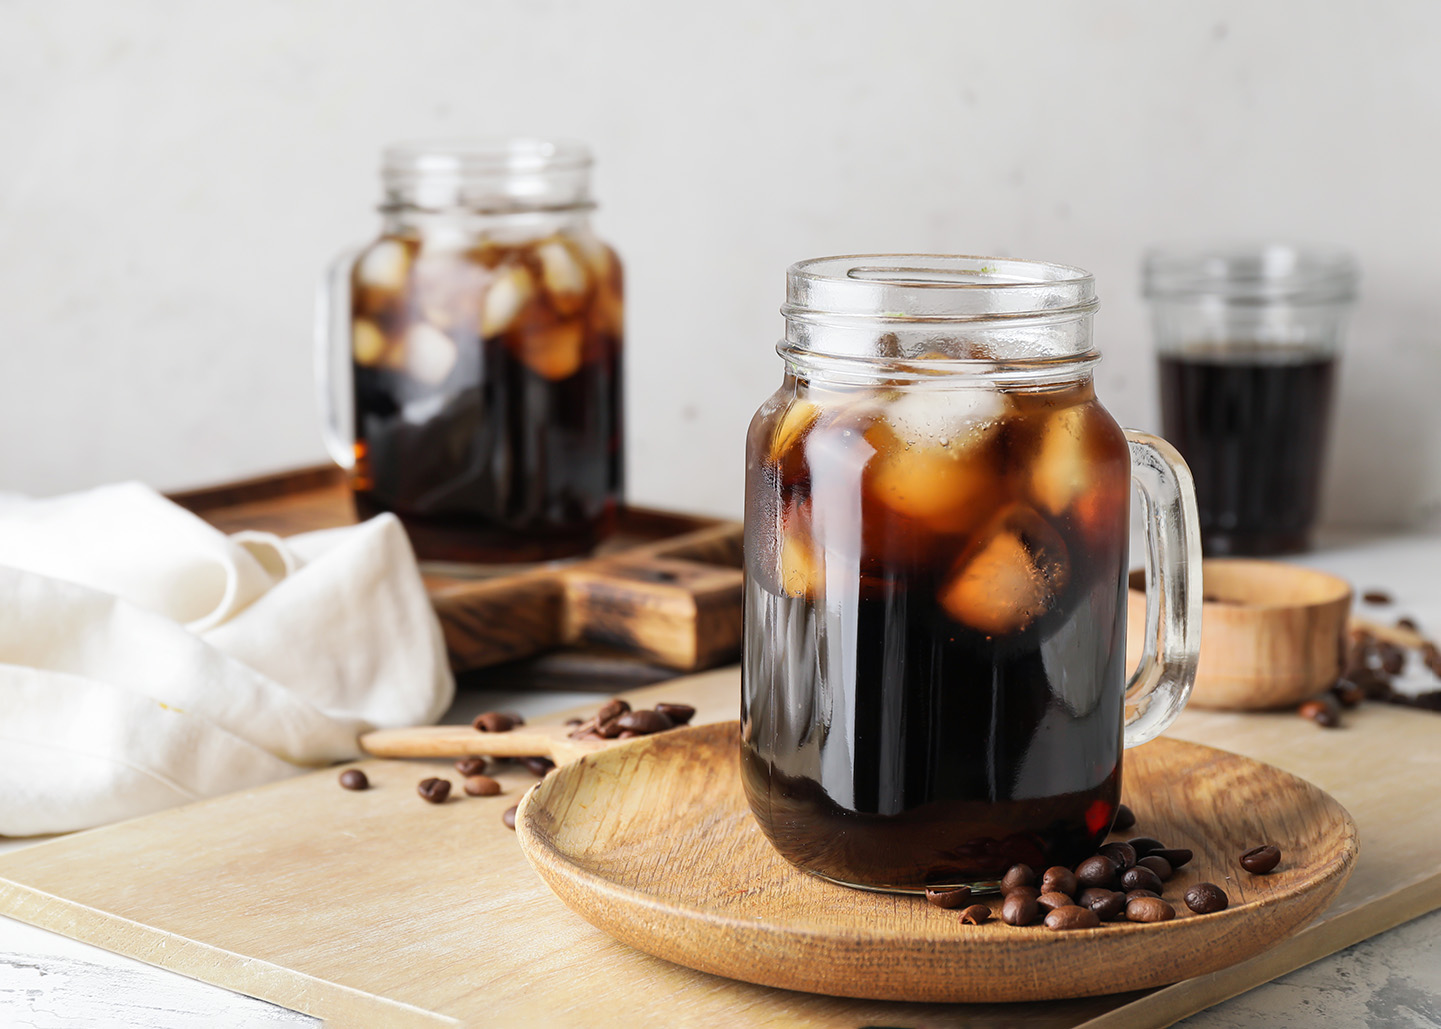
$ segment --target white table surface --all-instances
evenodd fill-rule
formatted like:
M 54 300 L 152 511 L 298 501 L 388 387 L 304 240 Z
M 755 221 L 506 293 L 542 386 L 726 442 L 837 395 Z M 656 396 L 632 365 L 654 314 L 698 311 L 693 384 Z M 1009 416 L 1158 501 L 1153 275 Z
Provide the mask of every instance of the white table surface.
M 165 1029 L 315 1026 L 317 1019 L 216 987 L 0 916 L 0 1025 L 44 1029 L 129 1026 Z M 1441 1025 L 1441 911 L 1435 911 L 1182 1021 L 1188 1029 L 1319 1029 L 1332 1026 L 1367 1026 L 1373 1029 L 1438 1029 Z M 1394 608 L 1367 608 L 1366 615 L 1385 621 L 1407 613 L 1433 634 L 1441 632 L 1441 536 L 1372 537 L 1332 532 L 1318 551 L 1298 561 L 1348 578 L 1359 591 L 1382 587 L 1397 599 Z M 593 703 L 598 694 L 549 692 L 521 694 L 474 691 L 462 695 L 446 721 L 467 721 L 482 709 L 519 709 L 528 719 L 568 707 Z M 1441 846 L 1441 803 L 1416 815 L 1434 822 Z M 1435 684 L 1427 674 L 1411 669 L 1407 682 L 1416 689 Z M 35 841 L 0 840 L 0 851 Z M 1441 717 L 1418 711 L 1417 717 Z

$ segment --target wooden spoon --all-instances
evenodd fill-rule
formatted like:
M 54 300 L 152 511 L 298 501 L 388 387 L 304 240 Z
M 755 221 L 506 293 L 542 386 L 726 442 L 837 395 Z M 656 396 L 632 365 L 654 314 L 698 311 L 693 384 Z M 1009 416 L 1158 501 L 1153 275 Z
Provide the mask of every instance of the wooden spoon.
M 534 726 L 525 725 L 505 732 L 481 732 L 469 725 L 448 725 L 380 730 L 360 735 L 359 744 L 371 756 L 387 758 L 421 758 L 478 756 L 511 757 L 543 756 L 561 765 L 614 744 L 628 741 L 614 740 L 574 739 L 569 736 L 571 726 L 542 724 Z

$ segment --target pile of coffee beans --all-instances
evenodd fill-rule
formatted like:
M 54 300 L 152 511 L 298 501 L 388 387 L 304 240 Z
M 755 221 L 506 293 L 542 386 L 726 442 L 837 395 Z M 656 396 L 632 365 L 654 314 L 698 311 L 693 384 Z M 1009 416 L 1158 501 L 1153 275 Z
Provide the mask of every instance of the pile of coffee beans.
M 695 708 L 686 704 L 659 703 L 652 709 L 633 710 L 628 702 L 619 698 L 613 698 L 600 708 L 596 715 L 573 726 L 569 735 L 576 739 L 626 739 L 668 730 L 688 723 L 695 715 Z
M 1374 631 L 1364 628 L 1352 629 L 1346 649 L 1342 674 L 1326 695 L 1306 701 L 1299 706 L 1297 713 L 1323 727 L 1332 728 L 1341 725 L 1341 712 L 1369 700 L 1425 710 L 1441 712 L 1441 688 L 1410 695 L 1395 689 L 1395 679 L 1405 673 L 1413 650 L 1422 665 L 1441 682 L 1441 651 L 1436 642 L 1422 637 L 1418 623 L 1412 618 L 1402 616 L 1395 621 L 1396 633 L 1376 627 Z M 1390 594 L 1382 590 L 1368 590 L 1363 595 L 1363 602 L 1375 606 L 1389 606 L 1395 602 Z
M 1025 864 L 1013 865 L 1000 881 L 1001 899 L 997 912 L 984 904 L 972 904 L 972 891 L 967 887 L 926 889 L 926 901 L 944 909 L 961 909 L 961 922 L 978 926 L 996 916 L 1007 925 L 1021 927 L 1042 923 L 1053 931 L 1097 928 L 1106 923 L 1123 922 L 1153 923 L 1176 919 L 1176 905 L 1162 896 L 1167 882 L 1194 858 L 1191 849 L 1167 846 L 1155 838 L 1138 836 L 1123 842 L 1110 842 L 1072 868 L 1054 866 L 1038 872 Z M 1201 916 L 1226 910 L 1230 899 L 1220 885 L 1202 881 L 1188 887 L 1181 899 L 1190 911 Z M 1273 844 L 1265 844 L 1246 851 L 1236 859 L 1241 868 L 1253 875 L 1268 874 L 1281 862 L 1281 851 Z M 1127 806 L 1121 805 L 1112 831 L 1122 831 L 1135 825 L 1135 816 Z

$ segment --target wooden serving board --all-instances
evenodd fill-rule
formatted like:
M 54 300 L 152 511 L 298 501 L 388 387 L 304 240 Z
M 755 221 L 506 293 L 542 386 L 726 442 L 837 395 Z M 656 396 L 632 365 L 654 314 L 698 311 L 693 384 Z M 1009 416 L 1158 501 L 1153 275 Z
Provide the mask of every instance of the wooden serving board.
M 1363 850 L 1343 892 L 1311 927 L 1242 964 L 1155 991 L 1078 1000 L 1001 1005 L 949 1005 L 849 1000 L 750 985 L 674 965 L 619 943 L 566 908 L 531 869 L 499 814 L 536 781 L 522 770 L 503 772 L 505 795 L 429 806 L 414 795 L 417 779 L 449 769 L 443 763 L 370 761 L 362 764 L 378 788 L 361 794 L 341 791 L 332 769 L 0 855 L 0 913 L 345 1025 L 635 1026 L 639 1025 L 938 1026 L 1106 1027 L 1166 1024 L 1441 905 L 1441 856 L 1434 847 L 1438 814 L 1435 784 L 1441 776 L 1441 716 L 1372 704 L 1348 713 L 1345 728 L 1325 731 L 1291 714 L 1183 713 L 1171 734 L 1269 761 L 1324 788 L 1349 810 L 1359 827 Z M 738 707 L 738 672 L 730 667 L 625 694 L 641 706 L 667 701 L 694 703 L 697 723 L 732 720 Z
M 569 763 L 525 795 L 516 821 L 525 856 L 568 906 L 621 941 L 683 965 L 759 984 L 810 992 L 881 1000 L 980 1001 L 1052 1000 L 1146 989 L 1224 968 L 1269 948 L 1308 922 L 1334 898 L 1351 872 L 1358 850 L 1355 824 L 1339 804 L 1312 784 L 1262 762 L 1198 744 L 1163 738 L 1127 757 L 1124 788 L 1137 825 L 1117 839 L 1146 835 L 1194 851 L 1195 857 L 1163 885 L 1178 917 L 1162 924 L 1112 923 L 1093 929 L 1058 933 L 1040 926 L 1012 927 L 999 921 L 1000 899 L 988 899 L 994 918 L 983 926 L 963 925 L 958 912 L 939 910 L 921 897 L 852 890 L 801 872 L 782 858 L 758 829 L 741 788 L 738 757 L 739 723 L 731 721 L 637 739 Z M 1229 909 L 1200 917 L 1180 900 L 1190 885 L 1217 882 L 1229 894 Z M 1237 855 L 1266 841 L 1280 844 L 1286 861 L 1269 875 L 1253 876 L 1238 867 Z
M 529 657 L 558 647 L 588 644 L 624 650 L 682 672 L 704 669 L 735 659 L 740 652 L 742 600 L 741 526 L 734 522 L 639 508 L 622 509 L 616 534 L 588 558 L 508 570 L 488 566 L 483 572 L 460 565 L 422 565 L 430 595 L 442 625 L 453 668 L 464 671 Z M 286 535 L 354 523 L 355 511 L 340 468 L 318 467 L 170 495 L 172 499 L 227 533 L 251 528 Z

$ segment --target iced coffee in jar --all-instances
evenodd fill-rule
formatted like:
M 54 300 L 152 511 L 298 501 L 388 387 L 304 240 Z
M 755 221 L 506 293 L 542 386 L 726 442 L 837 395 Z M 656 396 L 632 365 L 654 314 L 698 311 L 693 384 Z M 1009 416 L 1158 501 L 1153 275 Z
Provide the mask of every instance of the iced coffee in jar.
M 783 385 L 759 409 L 749 429 L 746 525 L 746 633 L 743 663 L 742 775 L 752 811 L 776 849 L 797 866 L 846 885 L 907 892 L 944 884 L 986 889 L 1018 861 L 1039 869 L 1088 857 L 1112 825 L 1120 798 L 1123 748 L 1151 738 L 1169 724 L 1189 694 L 1198 646 L 1200 593 L 1195 503 L 1186 466 L 1165 442 L 1120 429 L 1095 395 L 1091 326 L 1096 300 L 1092 278 L 1078 268 L 989 258 L 872 255 L 803 261 L 788 272 Z M 1124 663 L 1129 502 L 1134 480 L 1148 510 L 1152 599 L 1147 658 L 1128 680 Z
M 591 230 L 590 154 L 582 144 L 535 139 L 405 144 L 383 152 L 382 232 L 373 242 L 339 257 L 322 290 L 319 332 L 321 386 L 328 446 L 348 473 L 359 515 L 391 510 L 402 518 L 421 557 L 488 563 L 556 558 L 587 551 L 611 529 L 622 492 L 622 269 L 615 252 Z

